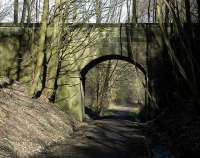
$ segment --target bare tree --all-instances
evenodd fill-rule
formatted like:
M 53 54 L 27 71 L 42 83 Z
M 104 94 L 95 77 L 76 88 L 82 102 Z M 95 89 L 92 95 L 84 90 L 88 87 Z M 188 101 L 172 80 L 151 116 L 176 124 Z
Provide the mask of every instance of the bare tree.
M 34 51 L 36 54 L 37 58 L 35 70 L 34 74 L 33 83 L 31 89 L 31 95 L 34 95 L 36 92 L 38 87 L 39 79 L 41 74 L 41 70 L 44 58 L 45 52 L 44 53 L 45 43 L 47 28 L 47 26 L 49 14 L 49 0 L 45 0 L 43 6 L 43 11 L 41 23 L 41 27 L 39 33 L 38 47 L 36 47 Z
M 132 22 L 135 23 L 137 22 L 137 9 L 136 0 L 132 0 Z
M 200 24 L 200 1 L 198 0 L 196 0 L 198 7 L 198 21 Z
M 190 1 L 189 0 L 185 0 L 185 4 L 186 16 L 186 21 L 187 23 L 191 23 L 191 14 L 190 7 L 191 9 L 190 5 Z
M 16 0 L 14 2 L 14 23 L 18 23 L 18 19 L 19 9 L 19 2 L 20 1 Z
M 22 12 L 21 21 L 22 24 L 26 22 L 25 21 L 26 19 L 27 23 L 31 23 L 31 2 L 32 4 L 31 0 L 24 0 Z

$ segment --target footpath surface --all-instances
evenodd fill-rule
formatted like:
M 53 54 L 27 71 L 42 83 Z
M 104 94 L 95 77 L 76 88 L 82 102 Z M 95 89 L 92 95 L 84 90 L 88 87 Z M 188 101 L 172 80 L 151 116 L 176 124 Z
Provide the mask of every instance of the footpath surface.
M 88 124 L 83 127 L 79 129 L 75 132 L 73 137 L 67 142 L 49 147 L 46 151 L 36 157 L 43 158 L 101 158 L 150 158 L 150 154 L 148 145 L 145 137 L 143 133 L 142 126 L 136 123 L 129 121 L 125 120 L 103 119 L 104 120 L 99 120 L 88 122 Z

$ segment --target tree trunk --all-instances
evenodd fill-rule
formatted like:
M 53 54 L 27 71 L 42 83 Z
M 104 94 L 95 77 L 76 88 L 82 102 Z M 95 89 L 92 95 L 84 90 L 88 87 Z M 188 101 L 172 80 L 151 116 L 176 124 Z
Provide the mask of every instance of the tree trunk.
M 162 14 L 162 2 L 161 4 L 162 1 L 161 0 L 157 0 L 156 8 L 156 12 L 157 22 L 163 22 L 162 17 L 163 19 Z
M 165 23 L 169 23 L 169 9 L 167 5 L 165 5 Z M 167 0 L 166 1 L 169 5 L 169 0 Z
M 151 18 L 150 12 L 151 4 L 151 0 L 149 0 L 148 5 L 148 23 L 150 23 L 150 16 Z
M 27 18 L 27 23 L 30 24 L 31 22 L 31 0 L 27 0 L 27 9 L 28 13 Z
M 30 23 L 31 21 L 31 16 L 30 3 L 31 3 L 30 0 L 24 0 L 23 6 L 22 13 L 21 23 L 23 24 L 25 22 L 26 18 L 26 14 L 28 13 L 27 19 L 27 23 Z
M 99 100 L 100 92 L 100 70 L 101 70 L 98 66 L 97 64 L 96 70 L 97 68 L 96 75 L 96 99 L 97 103 L 96 101 L 97 110 L 98 112 L 98 107 L 100 99 Z M 101 12 L 102 14 L 101 9 L 101 1 L 99 0 L 94 1 L 96 2 L 95 7 L 96 21 L 97 24 L 101 23 Z
M 137 8 L 136 4 L 136 0 L 132 0 L 132 23 L 137 23 L 137 12 L 136 8 Z
M 60 75 L 61 65 L 62 67 L 62 62 L 60 61 L 58 61 L 57 65 L 56 68 L 57 66 L 56 74 L 54 82 L 53 89 L 51 96 L 49 98 L 49 102 L 55 103 L 56 98 L 56 94 L 58 87 L 58 80 Z
M 16 0 L 14 2 L 14 23 L 18 23 L 18 16 L 19 6 L 19 2 L 20 1 Z
M 198 9 L 198 21 L 200 24 L 200 1 L 199 0 L 195 0 L 197 1 Z
M 101 23 L 101 1 L 100 0 L 96 0 L 95 8 L 96 6 L 95 10 L 96 18 L 96 23 Z
M 76 22 L 77 18 L 77 13 L 78 15 L 77 11 L 78 7 L 77 6 L 77 1 L 75 0 L 72 2 L 73 8 L 73 23 Z
M 186 21 L 187 23 L 191 23 L 191 18 L 190 5 L 190 1 L 189 0 L 185 0 L 185 5 L 186 17 Z
M 54 86 L 56 78 L 57 70 L 58 61 L 59 53 L 58 46 L 60 41 L 59 30 L 59 24 L 61 19 L 60 18 L 60 9 L 61 11 L 60 7 L 59 9 L 61 0 L 56 0 L 55 3 L 56 7 L 56 11 L 53 23 L 54 28 L 53 32 L 52 43 L 51 42 L 52 47 L 50 51 L 48 53 L 48 58 L 50 58 L 48 65 L 48 79 L 47 84 L 48 88 L 44 91 L 45 95 L 49 97 L 50 99 L 54 92 Z
M 156 11 L 157 5 L 157 0 L 153 0 L 153 23 L 155 23 L 157 19 L 157 9 Z
M 109 91 L 109 83 L 111 79 L 110 76 L 111 67 L 112 65 L 111 60 L 109 60 L 107 66 L 105 74 L 102 74 L 106 76 L 105 77 L 103 81 L 103 84 L 101 88 L 102 90 L 101 89 L 101 94 L 99 103 L 98 107 L 99 105 L 99 114 L 102 114 L 103 110 L 105 106 L 109 106 L 108 105 L 104 105 L 108 103 L 108 97 L 107 95 Z
M 36 23 L 39 22 L 40 8 L 40 0 L 36 0 L 36 5 L 35 12 L 36 16 L 35 14 L 35 18 L 36 22 L 35 20 Z
M 30 93 L 32 94 L 30 95 L 34 95 L 35 94 L 38 87 L 38 84 L 40 79 L 41 71 L 44 59 L 44 54 L 45 42 L 46 36 L 47 26 L 49 11 L 49 0 L 45 0 L 43 6 L 43 11 L 41 23 L 39 34 L 39 40 L 37 48 L 33 50 L 37 56 L 37 58 L 35 70 L 33 81 L 33 82 Z
M 22 12 L 21 23 L 23 24 L 25 21 L 26 14 L 27 6 L 27 0 L 24 0 Z

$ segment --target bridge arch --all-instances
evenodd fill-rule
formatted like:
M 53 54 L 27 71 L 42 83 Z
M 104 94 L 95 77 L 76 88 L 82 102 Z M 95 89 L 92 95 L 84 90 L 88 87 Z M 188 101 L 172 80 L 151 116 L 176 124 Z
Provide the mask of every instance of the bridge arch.
M 129 57 L 124 56 L 120 55 L 118 55 L 114 54 L 116 55 L 107 55 L 101 56 L 95 59 L 90 62 L 82 69 L 80 73 L 82 79 L 83 78 L 84 78 L 89 70 L 91 69 L 98 64 L 105 61 L 110 60 L 119 60 L 126 61 L 132 64 L 142 72 L 143 72 L 143 73 L 146 77 L 146 71 L 143 66 L 135 61 Z
M 114 54 L 116 55 L 104 55 L 97 58 L 91 61 L 82 68 L 80 72 L 81 87 L 82 109 L 84 109 L 85 105 L 85 86 L 86 76 L 89 71 L 97 65 L 105 61 L 112 60 L 118 60 L 125 61 L 131 64 L 137 69 L 143 73 L 145 81 L 145 88 L 147 90 L 148 82 L 147 73 L 145 69 L 142 65 L 135 61 L 131 58 L 126 56 L 118 55 Z M 147 94 L 146 90 L 145 91 L 145 104 L 147 104 Z

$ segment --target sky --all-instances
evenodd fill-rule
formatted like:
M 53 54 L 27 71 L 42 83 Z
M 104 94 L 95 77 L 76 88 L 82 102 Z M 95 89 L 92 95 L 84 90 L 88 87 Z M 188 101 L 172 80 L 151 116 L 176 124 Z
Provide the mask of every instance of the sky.
M 14 0 L 0 0 L 0 22 L 13 22 L 13 8 Z M 136 0 L 137 2 L 137 6 L 138 22 L 141 23 L 148 22 L 147 20 L 148 0 Z M 122 9 L 121 17 L 121 21 L 122 23 L 127 22 L 127 10 L 126 1 L 128 0 L 112 0 L 112 2 L 123 1 L 124 1 Z M 192 18 L 195 18 L 194 15 L 197 15 L 195 7 L 197 7 L 196 0 L 191 2 L 194 2 L 192 3 L 191 4 Z M 20 18 L 22 13 L 23 1 L 25 0 L 19 0 L 19 16 Z M 89 22 L 93 23 L 97 20 L 95 20 L 94 12 L 93 11 L 93 16 L 91 16 Z M 118 18 L 112 19 L 113 18 L 108 18 L 110 23 L 117 22 L 118 22 Z M 50 0 L 50 10 L 52 10 L 52 8 L 54 5 L 55 0 Z M 41 1 L 40 10 L 41 12 L 39 13 L 42 13 L 42 6 L 43 0 L 39 0 Z M 106 1 L 109 5 L 111 0 L 101 0 L 101 2 L 105 2 Z M 32 9 L 32 13 L 35 14 L 35 10 L 34 6 L 36 5 L 33 5 Z M 118 15 L 119 9 L 116 11 L 115 9 L 114 14 L 114 15 Z M 107 14 L 109 9 L 108 6 L 107 4 L 107 7 Z M 94 0 L 89 0 L 89 2 L 96 1 Z M 106 22 L 106 17 L 103 22 L 103 23 Z M 113 6 L 109 8 L 113 9 L 111 8 L 117 5 L 115 5 L 114 4 Z M 38 22 L 35 18 L 33 21 Z M 182 0 L 178 0 L 180 4 Z M 89 13 L 88 9 L 87 11 L 87 15 Z M 86 8 L 90 5 L 87 6 L 86 4 L 85 8 Z M 152 18 L 149 19 L 152 21 Z M 34 0 L 35 2 L 38 0 Z M 181 8 L 180 5 L 179 8 Z M 105 11 L 104 15 L 106 13 Z M 129 0 L 131 1 L 133 0 Z
M 14 0 L 0 0 L 0 22 L 13 22 L 13 10 Z M 125 21 L 127 14 L 127 9 L 125 3 L 124 3 L 122 11 L 122 15 L 121 17 L 122 21 Z M 19 16 L 20 18 L 22 13 L 23 1 L 25 0 L 19 0 Z M 52 10 L 52 6 L 54 5 L 54 1 L 56 0 L 50 0 L 50 10 Z M 95 22 L 95 17 L 91 17 L 90 20 L 90 22 Z M 44 0 L 41 0 L 40 10 L 42 11 L 42 1 Z M 33 7 L 32 9 L 33 15 L 35 11 L 35 10 Z
M 14 4 L 14 0 L 0 0 L 0 22 L 13 22 L 13 14 L 14 10 L 13 12 L 14 8 L 13 10 L 14 6 L 13 8 Z M 25 0 L 19 0 L 19 17 L 20 17 L 22 13 L 23 1 Z M 54 4 L 54 0 L 50 0 L 50 7 L 51 9 Z M 42 8 L 42 4 L 43 0 L 41 0 L 41 3 L 40 8 Z M 35 9 L 33 8 L 32 8 L 33 10 Z

